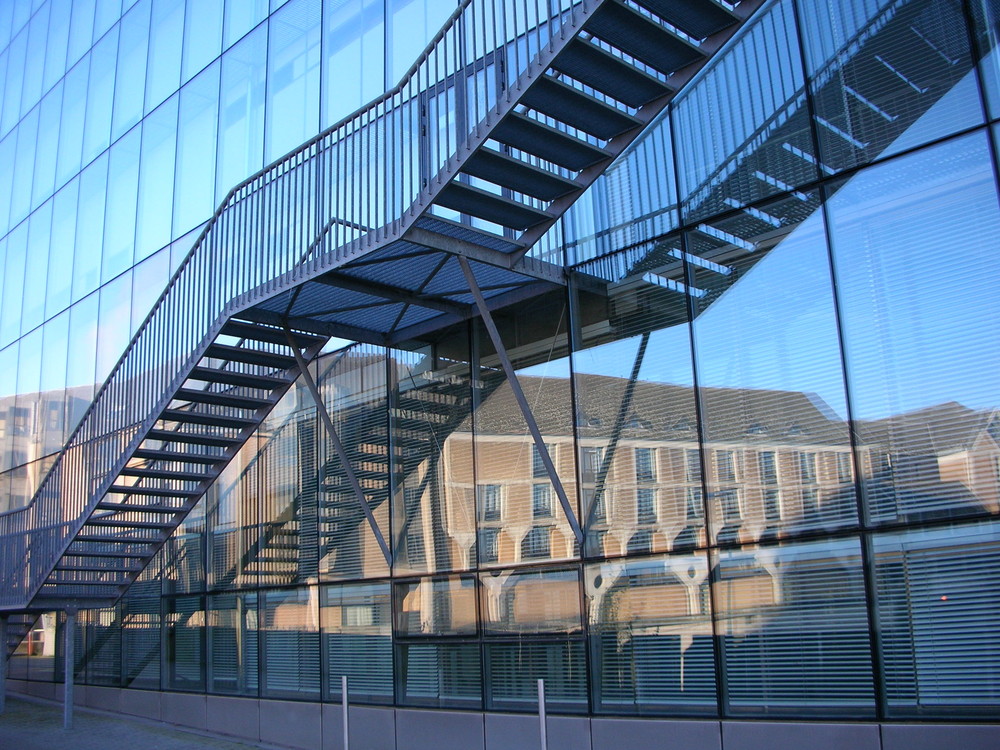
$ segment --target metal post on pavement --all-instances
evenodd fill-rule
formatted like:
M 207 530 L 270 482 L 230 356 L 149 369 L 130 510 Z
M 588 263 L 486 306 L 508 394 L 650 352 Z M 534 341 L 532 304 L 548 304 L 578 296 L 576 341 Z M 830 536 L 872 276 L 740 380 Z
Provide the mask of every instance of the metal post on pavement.
M 71 730 L 73 726 L 73 688 L 75 659 L 74 654 L 74 646 L 75 640 L 74 636 L 77 611 L 75 607 L 68 607 L 66 611 L 65 634 L 65 645 L 64 652 L 65 656 L 64 689 L 64 707 L 63 726 L 64 730 Z
M 547 750 L 547 735 L 546 718 L 545 695 L 544 679 L 538 679 L 538 699 L 539 713 L 540 735 L 540 744 L 541 750 Z
M 342 675 L 342 712 L 343 734 L 343 750 L 349 750 L 349 715 L 348 692 L 348 676 Z

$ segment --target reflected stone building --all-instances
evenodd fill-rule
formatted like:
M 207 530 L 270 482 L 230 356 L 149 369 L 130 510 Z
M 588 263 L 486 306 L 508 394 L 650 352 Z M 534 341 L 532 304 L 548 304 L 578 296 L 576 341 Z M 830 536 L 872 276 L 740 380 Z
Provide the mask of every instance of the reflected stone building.
M 294 748 L 341 747 L 342 678 L 347 677 L 352 747 L 517 749 L 538 744 L 538 680 L 544 684 L 551 747 L 652 748 L 991 748 L 1000 743 L 1000 380 L 998 124 L 1000 120 L 1000 9 L 993 0 L 610 0 L 509 2 L 505 0 L 13 0 L 0 6 L 0 613 L 9 614 L 9 687 L 56 698 L 69 634 L 82 703 Z

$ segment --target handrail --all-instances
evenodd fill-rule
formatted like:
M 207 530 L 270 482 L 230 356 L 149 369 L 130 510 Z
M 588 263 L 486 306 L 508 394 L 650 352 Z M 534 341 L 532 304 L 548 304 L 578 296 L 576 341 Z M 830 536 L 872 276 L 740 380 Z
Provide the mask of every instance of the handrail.
M 463 0 L 394 89 L 387 92 L 233 188 L 210 219 L 95 397 L 27 506 L 0 518 L 1 609 L 23 606 L 29 602 L 181 384 L 226 323 L 233 300 L 270 296 L 278 290 L 277 280 L 326 270 L 398 237 L 456 170 L 456 157 L 498 109 L 509 88 L 532 71 L 543 54 L 551 52 L 562 27 L 574 24 L 602 0 Z M 473 64 L 500 56 L 502 67 Z

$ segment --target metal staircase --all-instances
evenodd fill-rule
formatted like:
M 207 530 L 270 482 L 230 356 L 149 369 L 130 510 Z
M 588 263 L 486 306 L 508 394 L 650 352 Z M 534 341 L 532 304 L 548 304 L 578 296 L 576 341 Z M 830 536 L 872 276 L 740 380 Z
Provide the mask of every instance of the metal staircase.
M 0 517 L 0 612 L 35 612 L 60 608 L 106 607 L 118 599 L 330 335 L 383 344 L 406 341 L 456 322 L 565 283 L 563 268 L 529 256 L 533 245 L 760 3 L 746 0 L 733 9 L 714 0 L 584 0 L 559 4 L 532 0 L 511 15 L 501 0 L 465 0 L 396 88 L 232 190 L 196 242 L 24 511 Z M 462 278 L 463 268 L 474 274 L 483 291 L 477 308 Z

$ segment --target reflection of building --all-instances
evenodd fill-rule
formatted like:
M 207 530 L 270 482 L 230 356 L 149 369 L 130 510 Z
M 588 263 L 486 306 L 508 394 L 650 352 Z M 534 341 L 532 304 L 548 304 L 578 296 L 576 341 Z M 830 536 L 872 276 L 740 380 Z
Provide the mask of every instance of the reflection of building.
M 891 750 L 912 744 L 913 718 L 935 745 L 994 746 L 1000 691 L 1000 523 L 997 334 L 997 14 L 986 0 L 744 0 L 592 0 L 569 3 L 463 0 L 457 12 L 440 0 L 141 1 L 74 3 L 68 22 L 55 1 L 0 8 L 0 511 L 0 538 L 0 604 L 17 636 L 39 610 L 47 618 L 11 663 L 16 687 L 51 694 L 63 671 L 56 631 L 74 636 L 86 701 L 165 717 L 306 748 L 336 744 L 330 718 L 346 675 L 363 745 L 522 748 L 544 678 L 554 747 L 647 748 L 666 736 L 681 749 L 792 744 Z M 397 82 L 444 23 L 443 33 L 399 88 L 300 149 L 299 144 Z M 74 628 L 53 612 L 83 605 Z M 173 270 L 168 293 L 143 322 Z

